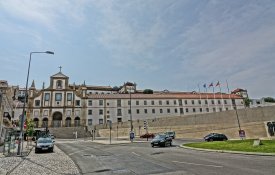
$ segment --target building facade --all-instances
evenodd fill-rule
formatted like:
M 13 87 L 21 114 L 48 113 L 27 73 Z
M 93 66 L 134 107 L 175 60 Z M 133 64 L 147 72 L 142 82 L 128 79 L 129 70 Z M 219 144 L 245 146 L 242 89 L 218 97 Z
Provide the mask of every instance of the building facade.
M 181 116 L 224 111 L 244 108 L 243 97 L 235 94 L 215 93 L 182 92 L 156 91 L 149 94 L 142 90 L 137 90 L 137 85 L 133 83 L 128 82 L 119 87 L 101 86 L 94 86 L 86 85 L 85 82 L 81 85 L 69 84 L 69 78 L 60 71 L 56 74 L 50 77 L 50 84 L 48 88 L 42 87 L 42 89 L 36 89 L 34 81 L 28 90 L 27 113 L 27 117 L 32 119 L 35 123 L 35 127 L 63 127 L 86 126 L 101 124 L 105 124 L 109 121 L 116 122 L 122 122 L 129 121 L 132 117 L 132 120 L 137 120 L 152 119 L 164 117 Z M 18 116 L 22 110 L 22 100 L 17 100 L 15 112 L 15 116 Z M 19 91 L 21 98 L 23 93 Z

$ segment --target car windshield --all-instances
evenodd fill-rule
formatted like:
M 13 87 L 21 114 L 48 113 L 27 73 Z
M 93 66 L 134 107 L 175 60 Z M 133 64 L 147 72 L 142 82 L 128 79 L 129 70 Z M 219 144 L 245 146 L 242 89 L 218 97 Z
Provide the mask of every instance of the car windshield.
M 154 138 L 157 139 L 162 139 L 166 137 L 165 135 L 158 135 Z
M 36 142 L 41 143 L 52 143 L 52 140 L 50 139 L 40 139 Z

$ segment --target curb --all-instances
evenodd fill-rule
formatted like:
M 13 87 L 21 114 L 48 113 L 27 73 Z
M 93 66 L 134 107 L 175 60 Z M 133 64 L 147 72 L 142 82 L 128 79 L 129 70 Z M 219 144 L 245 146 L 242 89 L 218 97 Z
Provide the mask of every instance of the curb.
M 209 149 L 197 148 L 191 147 L 180 145 L 179 147 L 186 149 L 188 149 L 200 151 L 211 152 L 226 153 L 237 154 L 250 155 L 265 156 L 275 156 L 275 153 L 267 153 L 251 152 L 246 152 L 236 151 L 220 150 Z

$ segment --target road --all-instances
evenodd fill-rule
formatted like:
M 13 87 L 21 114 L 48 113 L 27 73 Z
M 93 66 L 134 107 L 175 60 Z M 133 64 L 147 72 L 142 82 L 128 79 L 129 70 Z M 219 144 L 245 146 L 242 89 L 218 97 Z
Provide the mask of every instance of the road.
M 158 147 L 152 148 L 149 143 L 133 143 L 109 145 L 94 143 L 90 141 L 57 141 L 56 145 L 68 155 L 77 165 L 81 174 L 100 174 L 149 174 L 161 174 L 204 175 L 222 174 L 223 175 L 275 175 L 275 168 L 274 164 L 275 160 L 275 156 L 262 156 L 246 155 L 223 153 L 208 152 L 198 151 L 180 148 L 176 145 L 187 141 L 183 140 L 176 140 L 173 147 L 157 148 Z

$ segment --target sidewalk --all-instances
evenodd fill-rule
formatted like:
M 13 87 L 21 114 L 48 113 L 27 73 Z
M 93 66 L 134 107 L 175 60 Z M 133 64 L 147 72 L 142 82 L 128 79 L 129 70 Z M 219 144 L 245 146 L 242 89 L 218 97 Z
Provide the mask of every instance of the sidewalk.
M 127 137 L 120 137 L 118 138 L 114 137 L 116 138 L 111 138 L 111 144 L 127 144 L 131 143 L 130 139 Z M 89 140 L 95 143 L 106 144 L 110 144 L 110 138 L 106 137 L 96 137 L 96 139 L 94 140 Z M 145 139 L 136 138 L 132 141 L 135 143 L 145 143 L 150 142 L 150 138 L 148 141 Z
M 33 145 L 28 146 L 26 141 L 23 142 L 23 147 L 22 156 L 17 156 L 17 148 L 13 149 L 8 157 L 3 154 L 3 150 L 1 153 L 0 151 L 0 174 L 6 174 L 20 165 L 26 158 L 32 149 L 33 147 Z
M 17 156 L 17 152 L 18 146 L 17 144 L 13 145 L 16 147 L 10 149 L 10 151 L 9 155 L 4 155 L 4 146 L 3 144 L 0 148 L 0 157 L 6 157 L 4 156 L 8 157 Z M 30 142 L 28 143 L 27 141 L 23 141 L 22 156 L 24 156 L 28 155 L 31 150 L 35 144 L 33 143 L 35 142 Z

